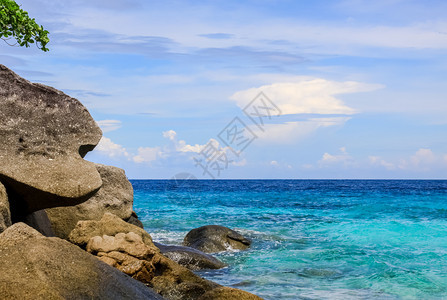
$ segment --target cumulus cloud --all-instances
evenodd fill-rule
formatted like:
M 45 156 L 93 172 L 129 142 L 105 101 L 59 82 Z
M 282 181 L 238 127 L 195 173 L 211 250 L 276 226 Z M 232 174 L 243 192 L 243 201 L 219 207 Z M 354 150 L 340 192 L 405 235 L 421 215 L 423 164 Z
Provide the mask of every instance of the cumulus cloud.
M 437 156 L 433 153 L 431 149 L 425 148 L 421 148 L 416 151 L 413 155 L 406 159 L 401 159 L 398 165 L 399 168 L 405 170 L 419 170 L 428 171 L 432 167 L 439 162 L 442 162 L 442 158 Z
M 97 121 L 98 126 L 101 128 L 104 133 L 116 130 L 120 128 L 121 128 L 121 121 L 117 120 L 99 120 L 101 121 Z
M 164 146 L 152 147 L 139 147 L 136 155 L 132 156 L 132 160 L 137 163 L 152 163 L 156 161 L 163 161 L 166 163 L 168 159 L 173 162 L 177 161 L 191 161 L 193 157 L 197 157 L 200 152 L 204 151 L 204 157 L 208 155 L 211 156 L 230 153 L 230 148 L 226 147 L 222 147 L 218 141 L 212 138 L 208 140 L 208 142 L 202 145 L 200 144 L 196 144 L 192 145 L 183 140 L 177 140 L 177 133 L 173 130 L 162 132 L 163 137 L 167 139 L 170 143 Z M 246 164 L 245 159 L 235 160 L 232 159 L 228 162 L 235 166 L 242 166 Z
M 95 149 L 101 153 L 110 157 L 129 157 L 129 154 L 126 149 L 122 146 L 113 142 L 108 138 L 103 136 L 98 144 Z
M 133 161 L 137 163 L 141 163 L 146 162 L 150 163 L 150 162 L 154 161 L 162 156 L 164 154 L 160 151 L 159 147 L 150 148 L 152 147 L 139 147 L 138 150 L 138 154 L 134 156 L 133 157 Z
M 339 114 L 350 115 L 356 112 L 354 109 L 347 106 L 341 100 L 336 98 L 335 95 L 361 92 L 374 91 L 382 86 L 375 84 L 369 84 L 352 81 L 340 82 L 317 78 L 310 79 L 309 78 L 291 82 L 281 82 L 241 91 L 237 92 L 230 97 L 231 100 L 235 101 L 240 108 L 245 108 L 261 91 L 274 103 L 279 107 L 283 114 Z
M 319 167 L 324 167 L 337 165 L 341 165 L 346 167 L 348 166 L 352 166 L 356 165 L 356 163 L 353 158 L 353 157 L 348 154 L 345 147 L 341 147 L 339 153 L 337 154 L 324 153 L 322 157 L 318 162 Z

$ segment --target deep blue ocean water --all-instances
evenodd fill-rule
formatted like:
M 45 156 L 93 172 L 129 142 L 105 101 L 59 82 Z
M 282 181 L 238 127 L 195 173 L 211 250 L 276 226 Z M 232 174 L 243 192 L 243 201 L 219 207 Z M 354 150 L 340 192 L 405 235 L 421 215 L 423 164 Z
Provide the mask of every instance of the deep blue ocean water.
M 266 299 L 447 299 L 447 181 L 413 180 L 258 180 L 132 180 L 134 191 L 134 209 L 155 241 L 168 244 L 180 244 L 189 230 L 208 224 L 218 224 L 237 230 L 253 241 L 251 249 L 246 251 L 218 253 L 217 257 L 230 266 L 221 270 L 201 271 L 200 275 L 224 285 L 240 288 L 256 294 Z

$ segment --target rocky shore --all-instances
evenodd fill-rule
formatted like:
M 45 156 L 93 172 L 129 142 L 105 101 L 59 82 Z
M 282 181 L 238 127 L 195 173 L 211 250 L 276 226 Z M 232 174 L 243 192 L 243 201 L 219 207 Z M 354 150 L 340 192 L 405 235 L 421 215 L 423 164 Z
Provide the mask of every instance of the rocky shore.
M 236 249 L 248 249 L 250 241 L 231 229 L 220 226 L 210 225 L 191 230 L 185 238 L 184 245 L 173 246 L 156 243 L 144 229 L 133 209 L 133 189 L 123 170 L 86 161 L 82 158 L 97 145 L 102 136 L 102 132 L 85 107 L 78 101 L 53 88 L 25 80 L 4 66 L 0 64 L 0 278 L 0 293 L 3 299 L 231 299 L 262 299 L 242 290 L 222 286 L 202 278 L 193 272 L 198 270 L 222 268 L 226 266 L 209 253 Z

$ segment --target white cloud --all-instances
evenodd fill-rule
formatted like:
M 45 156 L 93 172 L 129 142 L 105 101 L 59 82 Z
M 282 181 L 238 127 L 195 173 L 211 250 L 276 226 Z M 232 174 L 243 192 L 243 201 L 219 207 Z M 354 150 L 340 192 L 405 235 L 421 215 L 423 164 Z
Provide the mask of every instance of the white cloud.
M 95 149 L 101 153 L 106 155 L 110 157 L 119 157 L 123 156 L 125 157 L 129 157 L 129 154 L 126 149 L 122 146 L 113 142 L 108 138 L 103 136 L 98 144 Z
M 275 160 L 274 160 L 270 162 L 270 165 L 274 166 L 278 166 L 278 162 Z
M 117 120 L 99 120 L 101 121 L 97 121 L 98 126 L 101 128 L 104 133 L 116 130 L 120 128 L 121 128 L 121 121 Z
M 337 165 L 343 165 L 344 167 L 357 165 L 356 164 L 356 163 L 352 157 L 348 154 L 345 147 L 341 147 L 340 149 L 340 153 L 336 154 L 331 154 L 327 153 L 327 152 L 323 154 L 322 158 L 318 161 L 318 165 L 321 167 L 325 167 Z
M 245 108 L 261 91 L 274 103 L 279 107 L 283 114 L 354 114 L 355 110 L 345 105 L 341 100 L 337 99 L 334 95 L 352 93 L 363 92 L 375 90 L 381 87 L 380 85 L 368 84 L 353 81 L 339 82 L 318 78 L 290 82 L 276 83 L 246 90 L 240 91 L 232 95 L 230 99 L 234 100 L 240 108 Z
M 163 153 L 161 152 L 159 147 L 153 147 L 155 148 L 147 147 L 139 147 L 138 150 L 138 154 L 133 157 L 133 161 L 137 163 L 141 163 L 145 162 L 149 163 L 156 160 L 161 157 L 162 157 Z
M 400 169 L 407 170 L 418 170 L 427 171 L 431 168 L 435 166 L 438 162 L 442 162 L 442 158 L 437 157 L 432 151 L 431 149 L 425 148 L 421 148 L 415 152 L 415 154 L 406 159 L 401 159 L 398 166 Z
M 385 161 L 385 160 L 378 156 L 369 156 L 368 158 L 371 165 L 376 166 L 381 166 L 387 169 L 388 170 L 395 170 L 396 168 L 395 164 Z
M 175 131 L 171 130 L 167 131 L 166 131 L 162 133 L 163 135 L 163 137 L 167 138 L 172 141 L 174 141 L 176 137 L 177 133 Z
M 202 145 L 198 144 L 192 145 L 188 144 L 183 140 L 177 140 L 177 134 L 173 129 L 162 133 L 164 137 L 171 142 L 169 145 L 154 147 L 142 147 L 138 148 L 138 154 L 132 157 L 132 160 L 137 163 L 152 163 L 156 161 L 161 161 L 161 163 L 167 163 L 169 159 L 173 163 L 183 161 L 191 161 L 193 157 L 197 157 L 200 152 L 206 147 L 205 155 L 201 157 L 202 159 L 206 156 L 214 157 L 223 154 L 228 155 L 231 153 L 229 147 L 221 147 L 220 143 L 216 140 L 211 138 L 208 142 Z M 235 159 L 232 157 L 228 162 L 235 166 L 243 166 L 247 163 L 245 159 Z

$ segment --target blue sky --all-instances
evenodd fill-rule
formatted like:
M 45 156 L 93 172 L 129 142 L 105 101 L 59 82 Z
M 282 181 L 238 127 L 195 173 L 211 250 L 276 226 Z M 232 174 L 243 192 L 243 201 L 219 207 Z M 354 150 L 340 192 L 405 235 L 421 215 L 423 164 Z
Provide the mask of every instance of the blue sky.
M 18 0 L 24 9 L 50 32 L 50 52 L 44 53 L 33 47 L 26 49 L 0 44 L 0 61 L 25 78 L 55 87 L 80 100 L 103 129 L 104 137 L 96 149 L 87 155 L 88 160 L 124 168 L 129 178 L 170 178 L 183 171 L 201 178 L 447 178 L 447 2 L 443 1 L 359 0 L 329 1 L 210 1 L 76 0 L 70 1 Z M 263 126 L 258 126 L 244 112 L 244 108 L 264 107 L 258 101 L 264 101 L 272 115 L 262 114 Z M 254 99 L 262 91 L 268 100 Z M 229 135 L 231 127 L 240 135 Z

